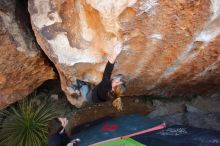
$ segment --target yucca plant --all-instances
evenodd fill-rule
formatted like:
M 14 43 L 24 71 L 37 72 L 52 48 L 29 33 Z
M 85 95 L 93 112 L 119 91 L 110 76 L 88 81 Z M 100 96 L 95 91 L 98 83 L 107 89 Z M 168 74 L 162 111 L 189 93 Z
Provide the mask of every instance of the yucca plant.
M 55 109 L 51 104 L 45 103 L 38 106 L 37 106 L 31 101 L 26 100 L 16 105 L 18 106 L 13 106 L 6 110 L 2 111 L 1 112 L 1 113 L 4 118 L 4 119 L 0 127 L 0 145 L 13 146 L 41 146 L 46 144 L 47 140 L 48 131 L 47 130 L 48 122 L 52 119 L 56 117 L 57 117 L 57 113 Z

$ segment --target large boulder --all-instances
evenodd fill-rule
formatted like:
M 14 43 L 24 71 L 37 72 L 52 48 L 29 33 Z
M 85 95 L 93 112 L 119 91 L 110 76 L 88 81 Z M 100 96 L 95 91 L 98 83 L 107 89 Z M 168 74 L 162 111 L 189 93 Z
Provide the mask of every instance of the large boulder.
M 48 61 L 37 46 L 33 36 L 26 22 L 26 18 L 29 18 L 25 14 L 25 9 L 18 5 L 16 7 L 16 0 L 1 0 L 0 3 L 0 109 L 5 107 L 10 104 L 16 101 L 20 100 L 29 94 L 46 80 L 54 78 L 54 74 L 53 69 L 49 66 Z M 17 4 L 22 4 L 19 0 Z
M 220 93 L 220 26 L 220 4 L 219 0 L 120 0 L 29 0 L 29 9 L 32 25 L 39 44 L 47 55 L 55 65 L 59 73 L 62 87 L 71 103 L 80 106 L 81 102 L 81 98 L 75 98 L 72 94 L 70 88 L 77 78 L 86 81 L 96 84 L 100 82 L 105 65 L 107 61 L 107 56 L 112 54 L 113 44 L 117 41 L 123 42 L 123 49 L 119 56 L 114 69 L 114 74 L 121 73 L 125 75 L 127 83 L 127 95 L 141 95 L 146 94 L 150 95 L 177 96 L 209 95 Z

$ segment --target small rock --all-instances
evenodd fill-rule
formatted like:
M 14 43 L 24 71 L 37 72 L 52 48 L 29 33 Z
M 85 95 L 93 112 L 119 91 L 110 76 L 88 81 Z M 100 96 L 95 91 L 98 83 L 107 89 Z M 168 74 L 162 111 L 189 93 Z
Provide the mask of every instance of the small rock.
M 171 101 L 167 102 L 163 101 L 155 100 L 153 101 L 153 105 L 155 108 L 155 110 L 148 115 L 148 117 L 153 118 L 154 118 L 167 115 L 171 115 L 177 113 L 184 112 L 185 108 L 185 102 L 183 101 Z
M 202 111 L 195 107 L 191 105 L 186 103 L 186 108 L 188 112 L 197 113 L 202 113 Z
M 51 99 L 55 101 L 58 100 L 58 95 L 56 94 L 52 94 L 50 97 Z
M 139 99 L 135 99 L 134 101 L 135 103 L 139 103 L 141 101 Z
M 32 100 L 33 103 L 39 106 L 41 103 L 41 101 L 40 100 L 35 98 L 35 99 Z
M 198 97 L 192 100 L 191 102 L 187 103 L 187 111 L 192 112 L 198 112 L 198 111 L 206 113 L 216 113 L 220 112 L 220 96 L 209 96 L 205 97 L 199 96 Z

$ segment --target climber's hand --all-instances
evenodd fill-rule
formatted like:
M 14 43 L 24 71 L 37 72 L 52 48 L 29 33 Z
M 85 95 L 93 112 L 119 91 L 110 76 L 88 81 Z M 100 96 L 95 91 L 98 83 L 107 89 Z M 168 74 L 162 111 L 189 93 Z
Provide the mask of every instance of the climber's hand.
M 119 41 L 117 41 L 114 45 L 113 51 L 112 55 L 108 57 L 108 59 L 110 63 L 114 63 L 117 57 L 120 53 L 122 49 L 122 43 Z
M 67 146 L 74 146 L 74 144 L 76 144 L 80 142 L 80 139 L 76 138 L 78 139 L 73 139 L 69 144 L 68 142 Z
M 57 119 L 60 121 L 63 128 L 59 133 L 62 134 L 64 132 L 66 125 L 67 127 L 68 122 L 67 118 L 58 117 L 60 118 Z
M 119 41 L 117 41 L 114 46 L 113 55 L 118 56 L 120 53 L 122 49 L 122 43 Z
M 62 127 L 65 128 L 67 126 L 68 122 L 67 118 L 62 118 L 60 117 L 58 118 L 61 123 Z
M 79 97 L 81 94 L 82 93 L 78 90 L 74 90 L 75 94 L 77 94 Z
M 66 88 L 68 92 L 72 95 L 72 94 L 76 94 L 78 97 L 79 95 L 80 97 L 81 93 L 78 88 L 70 87 L 68 87 Z

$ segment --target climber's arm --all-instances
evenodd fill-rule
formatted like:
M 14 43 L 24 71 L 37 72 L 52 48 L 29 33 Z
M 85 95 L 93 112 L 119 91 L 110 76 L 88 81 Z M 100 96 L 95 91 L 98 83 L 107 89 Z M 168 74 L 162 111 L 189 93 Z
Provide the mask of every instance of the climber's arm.
M 115 61 L 120 52 L 121 52 L 122 48 L 122 44 L 120 42 L 116 42 L 118 43 L 115 43 L 114 47 L 113 52 L 109 57 L 108 55 L 108 63 L 106 65 L 103 75 L 103 79 L 106 79 L 104 78 L 110 79 L 112 72 L 114 67 Z

